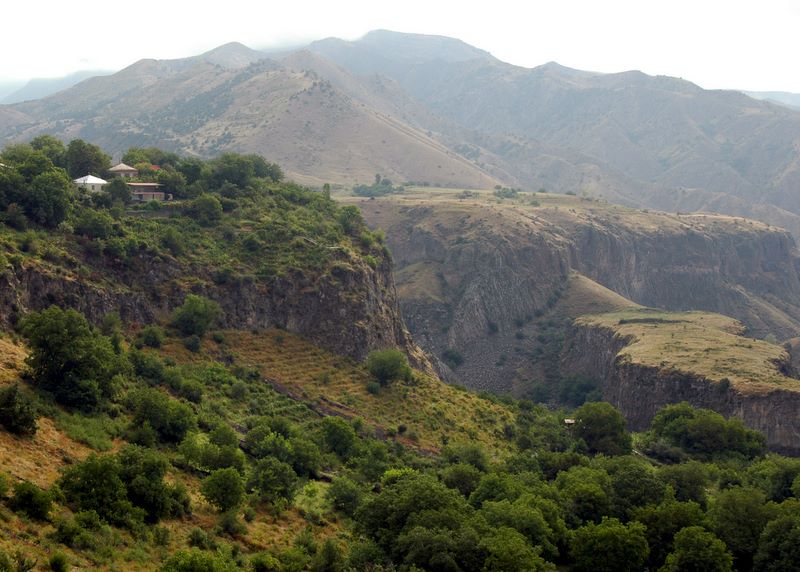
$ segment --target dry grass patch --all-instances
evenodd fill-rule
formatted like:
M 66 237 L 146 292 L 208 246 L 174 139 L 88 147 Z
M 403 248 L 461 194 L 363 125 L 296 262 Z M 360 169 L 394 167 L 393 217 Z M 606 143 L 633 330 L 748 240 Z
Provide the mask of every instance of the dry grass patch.
M 788 362 L 788 355 L 782 346 L 764 341 L 743 337 L 744 328 L 738 321 L 722 315 L 702 312 L 665 312 L 644 308 L 582 317 L 577 320 L 578 324 L 610 328 L 619 336 L 629 338 L 630 342 L 618 355 L 635 363 L 690 372 L 717 382 L 727 378 L 739 391 L 762 392 L 778 387 L 800 392 L 800 381 L 785 376 L 778 369 L 778 364 Z

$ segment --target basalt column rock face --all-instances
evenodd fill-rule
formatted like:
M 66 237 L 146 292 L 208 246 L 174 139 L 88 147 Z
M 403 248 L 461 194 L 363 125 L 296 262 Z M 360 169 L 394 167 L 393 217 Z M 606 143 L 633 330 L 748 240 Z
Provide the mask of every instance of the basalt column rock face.
M 87 279 L 73 275 L 66 269 L 27 261 L 7 269 L 0 277 L 0 326 L 6 328 L 27 311 L 43 309 L 52 305 L 80 310 L 92 323 L 99 323 L 107 313 L 118 312 L 124 323 L 133 325 L 167 321 L 171 312 L 182 304 L 187 294 L 192 293 L 205 296 L 218 302 L 222 308 L 219 327 L 237 329 L 282 328 L 300 335 L 329 350 L 361 360 L 374 348 L 402 347 L 417 367 L 427 369 L 431 367 L 423 352 L 413 342 L 400 315 L 390 264 L 387 260 L 375 269 L 360 260 L 335 265 L 323 276 L 310 276 L 297 272 L 283 276 L 269 283 L 246 277 L 236 278 L 219 285 L 208 277 L 193 276 L 190 269 L 173 264 L 149 260 L 138 262 L 139 272 L 116 276 L 113 271 Z
M 562 366 L 568 373 L 590 376 L 600 381 L 604 399 L 615 405 L 628 420 L 631 430 L 646 430 L 657 411 L 664 405 L 686 401 L 695 406 L 714 410 L 726 416 L 737 416 L 749 427 L 764 432 L 769 448 L 785 454 L 800 455 L 800 393 L 777 387 L 768 388 L 760 387 L 752 391 L 736 387 L 729 383 L 710 380 L 694 373 L 632 363 L 619 353 L 631 341 L 616 334 L 612 329 L 587 325 L 575 325 L 568 335 L 562 357 Z

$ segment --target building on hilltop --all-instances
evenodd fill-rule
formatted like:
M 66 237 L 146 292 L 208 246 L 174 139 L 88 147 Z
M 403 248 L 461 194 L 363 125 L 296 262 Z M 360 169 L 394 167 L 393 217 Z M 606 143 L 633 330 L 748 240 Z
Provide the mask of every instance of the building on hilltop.
M 77 187 L 90 192 L 101 192 L 107 183 L 108 182 L 92 175 L 87 175 L 74 180 L 72 181 Z
M 127 184 L 131 191 L 133 201 L 138 202 L 144 202 L 152 200 L 163 201 L 172 199 L 172 195 L 168 195 L 163 191 L 160 190 L 161 184 L 149 182 L 131 182 Z
M 139 173 L 137 169 L 121 162 L 117 165 L 109 169 L 108 173 L 112 175 L 129 178 L 133 178 L 137 177 Z

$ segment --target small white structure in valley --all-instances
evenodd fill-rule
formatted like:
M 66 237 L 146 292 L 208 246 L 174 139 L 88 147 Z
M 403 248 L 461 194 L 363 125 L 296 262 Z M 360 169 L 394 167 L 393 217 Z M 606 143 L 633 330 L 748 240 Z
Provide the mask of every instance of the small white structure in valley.
M 108 182 L 92 175 L 87 175 L 74 180 L 73 183 L 78 187 L 90 192 L 99 192 L 103 190 L 103 186 Z

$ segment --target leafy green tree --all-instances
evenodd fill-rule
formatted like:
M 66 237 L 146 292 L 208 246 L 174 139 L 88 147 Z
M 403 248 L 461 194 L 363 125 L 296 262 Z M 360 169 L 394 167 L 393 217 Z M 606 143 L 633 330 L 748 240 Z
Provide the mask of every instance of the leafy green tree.
M 746 473 L 747 481 L 765 492 L 769 500 L 780 502 L 792 496 L 792 484 L 800 475 L 800 459 L 793 459 L 772 454 L 765 458 L 755 462 L 748 467 Z
M 667 556 L 673 549 L 673 542 L 675 534 L 683 528 L 707 525 L 707 519 L 700 505 L 695 502 L 680 502 L 673 499 L 668 499 L 656 506 L 652 505 L 634 509 L 632 516 L 633 519 L 645 525 L 647 538 L 650 549 L 648 564 L 651 569 L 657 569 L 662 566 Z
M 732 572 L 732 556 L 723 542 L 712 533 L 699 526 L 694 526 L 681 529 L 675 536 L 673 552 L 667 556 L 665 565 L 661 568 L 661 572 Z
M 506 529 L 512 529 L 523 535 L 532 546 L 539 546 L 549 557 L 556 557 L 558 553 L 556 534 L 550 527 L 544 515 L 540 509 L 528 494 L 512 502 L 505 500 L 493 502 L 485 502 L 477 515 L 485 520 L 493 530 Z
M 109 196 L 112 202 L 120 202 L 126 205 L 132 201 L 132 196 L 131 189 L 122 177 L 114 177 L 104 188 L 104 190 Z
M 99 456 L 92 454 L 82 462 L 67 469 L 58 482 L 68 503 L 74 510 L 87 511 L 94 511 L 103 519 L 111 523 L 120 524 L 125 523 L 133 509 L 132 504 L 127 498 L 127 491 L 124 483 L 120 475 L 121 469 L 119 462 L 116 457 L 111 455 Z
M 146 388 L 134 392 L 130 395 L 128 400 L 133 412 L 133 426 L 141 426 L 146 423 L 155 430 L 161 440 L 165 442 L 177 443 L 183 439 L 188 431 L 195 425 L 195 417 L 190 407 L 171 398 L 159 390 L 152 388 Z
M 208 227 L 216 225 L 221 220 L 223 213 L 223 209 L 222 204 L 218 198 L 212 194 L 204 193 L 192 201 L 188 208 L 188 214 L 194 218 L 200 225 Z
M 451 464 L 462 463 L 468 464 L 474 467 L 480 471 L 486 471 L 488 467 L 489 462 L 487 453 L 481 445 L 476 443 L 470 443 L 459 442 L 449 444 L 442 449 L 442 456 L 445 461 Z
M 321 427 L 322 436 L 327 449 L 344 459 L 349 457 L 355 450 L 358 442 L 358 438 L 352 426 L 343 419 L 334 416 L 330 416 L 323 419 Z
M 290 465 L 271 457 L 265 457 L 256 464 L 248 481 L 248 489 L 256 491 L 261 499 L 273 503 L 282 499 L 290 502 L 294 497 L 298 484 L 298 477 Z
M 61 168 L 66 168 L 66 147 L 62 141 L 51 135 L 46 134 L 38 136 L 31 140 L 30 145 L 33 149 L 42 153 L 50 159 L 54 166 Z
M 397 349 L 385 349 L 381 350 L 375 350 L 369 353 L 366 360 L 366 366 L 370 374 L 382 385 L 386 385 L 393 381 L 409 377 L 411 373 L 407 358 L 403 352 Z
M 22 320 L 20 327 L 31 349 L 27 362 L 31 369 L 34 383 L 43 389 L 51 392 L 61 404 L 86 410 L 95 409 L 102 399 L 112 397 L 115 391 L 115 376 L 123 371 L 124 362 L 115 352 L 109 339 L 93 330 L 83 316 L 74 310 L 64 310 L 53 306 L 45 310 L 31 313 Z
M 20 435 L 32 435 L 36 433 L 37 427 L 36 421 L 37 417 L 36 408 L 32 399 L 20 390 L 19 384 L 15 384 L 0 390 L 0 424 L 11 432 Z
M 188 294 L 182 306 L 173 311 L 171 323 L 182 335 L 187 336 L 195 335 L 199 336 L 203 336 L 210 327 L 212 327 L 223 311 L 217 302 L 204 297 L 192 294 Z
M 800 569 L 800 515 L 783 515 L 768 523 L 761 534 L 754 560 L 754 570 L 758 572 L 781 572 Z
M 97 146 L 86 142 L 81 139 L 73 139 L 67 146 L 65 158 L 67 171 L 72 179 L 78 178 L 90 174 L 97 176 L 102 176 L 111 166 L 111 158 L 107 155 Z
M 333 539 L 328 538 L 319 548 L 311 563 L 311 570 L 314 572 L 342 572 L 344 569 L 344 558 L 340 547 Z
M 483 568 L 483 572 L 534 572 L 555 571 L 556 567 L 543 559 L 522 534 L 512 528 L 500 527 L 492 531 L 491 535 L 484 537 L 480 542 L 479 548 L 486 554 Z
M 31 518 L 42 521 L 47 520 L 52 509 L 52 499 L 50 493 L 29 482 L 19 482 L 13 486 L 13 496 L 9 502 L 10 508 L 16 512 L 24 513 Z
M 659 477 L 674 490 L 676 499 L 680 501 L 695 501 L 702 507 L 706 507 L 707 502 L 706 488 L 710 481 L 708 471 L 704 465 L 696 461 L 690 461 L 680 464 L 661 467 L 658 472 Z
M 601 464 L 611 477 L 612 499 L 612 510 L 615 516 L 624 520 L 628 519 L 632 510 L 636 507 L 660 503 L 665 494 L 665 485 L 658 477 L 651 464 L 632 456 L 622 456 L 605 459 Z
M 647 559 L 649 550 L 645 534 L 645 527 L 636 521 L 625 525 L 615 518 L 604 518 L 600 524 L 591 523 L 576 530 L 570 545 L 570 552 L 575 565 L 573 569 L 577 572 L 632 572 L 641 570 Z
M 606 402 L 592 402 L 586 403 L 576 410 L 575 415 L 576 420 L 575 429 L 575 435 L 586 442 L 589 452 L 593 454 L 601 453 L 607 455 L 622 455 L 631 453 L 631 438 L 626 429 L 626 420 L 614 406 Z
M 179 516 L 188 510 L 188 498 L 182 488 L 167 485 L 164 481 L 168 466 L 168 461 L 159 453 L 151 449 L 131 445 L 122 449 L 117 456 L 120 469 L 119 475 L 126 487 L 126 496 L 133 505 L 141 508 L 145 511 L 147 521 L 153 523 L 157 522 L 161 519 L 170 516 Z
M 441 472 L 441 478 L 443 483 L 449 488 L 457 490 L 466 498 L 476 489 L 481 478 L 482 473 L 472 465 L 464 463 L 458 463 L 444 468 Z
M 758 489 L 747 487 L 735 487 L 719 492 L 713 499 L 709 508 L 708 513 L 712 529 L 733 553 L 737 568 L 747 569 L 751 566 L 754 553 L 756 552 L 762 532 L 775 513 L 774 508 L 767 504 L 764 493 Z
M 203 495 L 209 502 L 217 507 L 222 512 L 226 512 L 239 506 L 243 500 L 245 491 L 244 483 L 240 474 L 234 468 L 227 468 L 214 471 L 201 482 L 201 491 Z
M 609 514 L 612 506 L 612 489 L 610 476 L 604 469 L 578 466 L 562 472 L 557 476 L 556 484 L 561 494 L 568 520 L 574 525 L 586 522 L 600 522 L 601 518 Z
M 115 221 L 107 212 L 90 209 L 83 209 L 80 213 L 75 221 L 75 233 L 93 239 L 107 239 L 115 234 Z
M 159 568 L 159 572 L 239 572 L 241 569 L 232 561 L 218 554 L 210 554 L 195 548 L 188 551 L 179 551 L 170 556 L 161 568 Z
M 47 227 L 53 228 L 66 219 L 69 212 L 72 193 L 71 183 L 61 170 L 54 170 L 37 175 L 31 180 L 21 202 L 26 215 L 30 220 Z
M 335 478 L 326 492 L 326 496 L 330 501 L 335 509 L 340 511 L 349 516 L 353 515 L 362 502 L 363 492 L 360 486 L 352 480 L 344 476 Z

